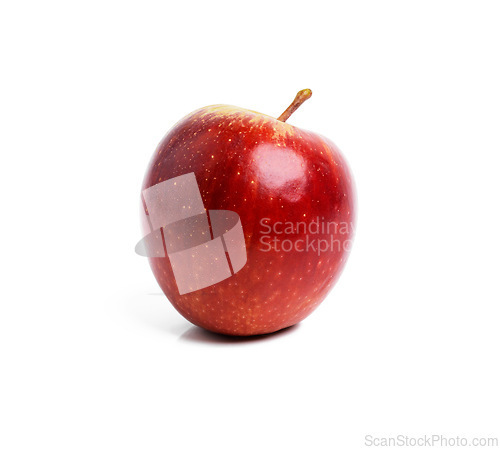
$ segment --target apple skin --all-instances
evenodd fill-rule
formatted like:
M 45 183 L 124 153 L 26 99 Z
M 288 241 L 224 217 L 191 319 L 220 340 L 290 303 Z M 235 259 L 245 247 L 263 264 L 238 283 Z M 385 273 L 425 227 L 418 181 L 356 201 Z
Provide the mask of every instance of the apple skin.
M 346 261 L 354 232 L 355 200 L 354 186 L 348 165 L 336 146 L 324 137 L 298 128 L 269 116 L 233 106 L 217 105 L 197 110 L 177 123 L 158 145 L 144 179 L 143 190 L 165 180 L 191 172 L 195 173 L 205 208 L 209 210 L 230 210 L 240 214 L 247 250 L 247 263 L 241 270 L 226 280 L 200 290 L 182 295 L 178 291 L 169 258 L 149 258 L 151 268 L 162 290 L 179 313 L 192 323 L 213 332 L 229 335 L 245 336 L 271 333 L 298 323 L 306 317 L 322 302 L 337 280 Z M 287 222 L 306 224 L 318 219 L 322 222 L 350 223 L 350 231 L 334 235 L 341 244 L 318 255 L 318 251 L 305 251 L 301 246 L 285 252 L 278 244 L 268 251 L 272 239 L 305 239 L 303 234 L 280 235 L 283 226 L 270 231 L 262 225 L 263 221 L 270 225 Z M 309 237 L 331 239 L 328 233 Z

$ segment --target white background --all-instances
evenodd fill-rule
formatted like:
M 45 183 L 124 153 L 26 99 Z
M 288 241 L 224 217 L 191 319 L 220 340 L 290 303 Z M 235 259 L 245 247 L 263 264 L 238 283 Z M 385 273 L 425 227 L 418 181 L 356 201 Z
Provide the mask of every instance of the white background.
M 433 434 L 500 437 L 499 295 L 500 5 L 497 1 L 256 2 L 3 1 L 0 8 L 1 248 L 0 361 L 0 448 L 5 449 L 361 449 L 367 436 Z M 311 88 L 315 94 L 288 122 L 328 136 L 343 150 L 355 175 L 359 199 L 358 230 L 353 252 L 342 278 L 322 306 L 299 326 L 265 339 L 235 341 L 204 333 L 181 318 L 161 293 L 145 259 L 132 251 L 139 238 L 138 201 L 143 174 L 157 143 L 176 121 L 198 107 L 224 102 L 278 116 L 299 89 Z

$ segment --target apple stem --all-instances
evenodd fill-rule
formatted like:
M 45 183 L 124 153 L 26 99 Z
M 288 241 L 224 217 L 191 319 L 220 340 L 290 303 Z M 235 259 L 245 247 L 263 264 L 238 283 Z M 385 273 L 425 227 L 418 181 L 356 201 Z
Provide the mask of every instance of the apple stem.
M 312 93 L 311 89 L 303 89 L 297 93 L 296 97 L 287 109 L 279 116 L 277 120 L 284 122 L 302 105 L 305 101 L 311 97 Z

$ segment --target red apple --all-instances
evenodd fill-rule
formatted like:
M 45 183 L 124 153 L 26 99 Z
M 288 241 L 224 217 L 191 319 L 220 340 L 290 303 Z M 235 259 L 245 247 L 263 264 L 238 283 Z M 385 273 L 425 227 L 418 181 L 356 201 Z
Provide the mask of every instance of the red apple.
M 354 232 L 355 196 L 352 178 L 345 160 L 336 146 L 326 138 L 286 123 L 286 119 L 312 94 L 308 89 L 298 93 L 293 103 L 278 119 L 234 106 L 218 105 L 202 108 L 183 118 L 162 140 L 152 158 L 143 183 L 143 192 L 163 181 L 193 172 L 206 210 L 227 210 L 236 212 L 240 217 L 246 249 L 247 263 L 237 272 L 217 284 L 182 294 L 176 283 L 169 257 L 149 257 L 150 264 L 160 287 L 176 309 L 190 322 L 213 332 L 238 336 L 267 334 L 294 325 L 309 315 L 325 298 L 337 280 L 346 261 Z

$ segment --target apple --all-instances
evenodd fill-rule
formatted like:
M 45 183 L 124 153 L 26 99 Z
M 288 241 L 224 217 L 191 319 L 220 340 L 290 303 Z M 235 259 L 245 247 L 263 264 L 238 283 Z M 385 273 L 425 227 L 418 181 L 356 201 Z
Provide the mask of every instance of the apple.
M 278 118 L 233 106 L 217 105 L 202 108 L 181 119 L 160 142 L 147 169 L 142 188 L 143 195 L 158 184 L 188 174 L 194 175 L 206 212 L 221 211 L 234 212 L 239 216 L 243 249 L 245 258 L 239 270 L 219 282 L 187 292 L 180 289 L 173 268 L 174 259 L 169 255 L 148 255 L 152 270 L 160 287 L 177 311 L 192 323 L 210 331 L 228 335 L 245 336 L 267 334 L 292 326 L 307 317 L 325 298 L 336 282 L 345 264 L 354 235 L 355 197 L 352 177 L 346 161 L 336 146 L 327 138 L 285 123 L 291 114 L 312 94 L 307 88 L 299 92 L 287 110 Z M 168 207 L 167 202 L 161 203 L 156 208 Z M 152 213 L 145 205 L 146 218 Z M 217 236 L 207 236 L 205 241 L 211 241 Z M 151 232 L 146 225 L 145 234 Z M 167 233 L 162 230 L 165 241 Z

